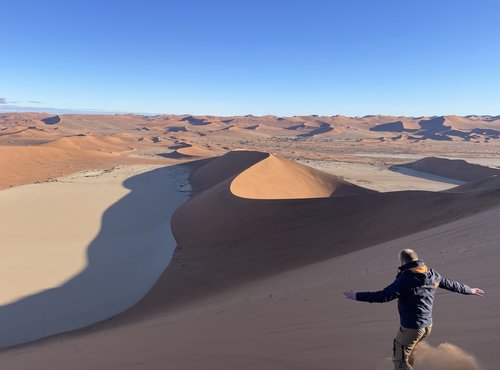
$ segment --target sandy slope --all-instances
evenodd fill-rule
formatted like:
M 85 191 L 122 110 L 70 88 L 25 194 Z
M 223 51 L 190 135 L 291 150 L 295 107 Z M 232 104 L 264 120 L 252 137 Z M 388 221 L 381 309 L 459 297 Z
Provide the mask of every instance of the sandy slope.
M 165 288 L 174 291 L 179 301 L 192 299 L 193 295 L 206 295 L 206 287 L 217 290 L 260 276 L 346 253 L 384 241 L 389 240 L 446 222 L 492 205 L 500 200 L 494 189 L 489 189 L 480 194 L 470 193 L 455 194 L 414 191 L 415 192 L 371 193 L 348 197 L 334 197 L 318 199 L 253 200 L 236 197 L 228 190 L 234 177 L 230 177 L 196 196 L 178 210 L 173 220 L 174 232 L 179 244 L 179 259 L 166 271 Z M 207 167 L 216 165 L 214 161 L 194 173 L 195 178 L 204 173 Z M 190 293 L 186 295 L 180 288 L 182 282 L 188 284 Z M 247 162 L 242 162 L 242 171 L 249 166 Z M 282 181 L 294 181 L 288 177 L 283 177 Z M 157 310 L 159 306 L 156 301 L 152 309 Z M 230 153 L 228 158 L 234 159 L 234 153 Z M 194 283 L 203 280 L 203 286 Z M 222 156 L 219 161 L 226 160 Z M 173 302 L 165 301 L 167 305 Z
M 452 160 L 444 158 L 427 157 L 414 162 L 408 163 L 401 166 L 402 167 L 408 168 L 436 175 L 468 182 L 495 175 L 500 175 L 500 169 L 483 166 L 469 163 L 463 160 Z
M 323 196 L 333 188 L 325 180 L 333 177 L 318 174 L 313 170 L 294 170 L 295 165 L 260 152 L 230 152 L 217 159 L 200 162 L 203 166 L 192 173 L 191 178 L 199 193 L 176 211 L 173 220 L 173 229 L 178 245 L 173 260 L 158 282 L 140 303 L 127 312 L 83 335 L 79 332 L 4 352 L 0 355 L 0 365 L 12 369 L 31 369 L 35 363 L 41 369 L 135 368 L 216 369 L 226 368 L 249 369 L 369 369 L 384 363 L 384 357 L 390 355 L 392 337 L 397 326 L 394 304 L 380 305 L 358 304 L 343 299 L 340 292 L 346 288 L 376 289 L 391 281 L 395 273 L 398 249 L 412 245 L 434 266 L 451 278 L 466 280 L 487 290 L 489 294 L 484 300 L 447 294 L 440 295 L 436 317 L 439 323 L 433 336 L 434 343 L 449 339 L 474 353 L 488 366 L 496 365 L 494 349 L 498 346 L 497 304 L 500 294 L 496 286 L 497 226 L 500 219 L 498 182 L 483 181 L 478 191 L 473 185 L 460 192 L 437 193 L 422 191 L 383 193 L 356 191 L 347 196 L 312 199 L 300 199 L 304 193 Z M 232 185 L 252 172 L 257 176 L 273 173 L 274 179 L 260 189 L 251 189 L 262 182 L 238 184 L 238 188 L 271 198 L 290 181 L 301 185 L 300 193 L 287 192 L 288 199 L 249 199 L 240 197 L 231 192 Z M 342 185 L 351 190 L 359 189 L 343 181 Z M 474 312 L 480 312 L 481 316 L 470 316 Z
M 45 144 L 30 146 L 0 146 L 0 170 L 2 174 L 0 178 L 0 189 L 52 179 L 58 177 L 86 169 L 105 168 L 111 168 L 116 165 L 128 163 L 143 163 L 147 161 L 134 158 L 129 158 L 119 154 L 132 149 L 125 142 L 117 138 L 88 135 L 63 138 Z
M 488 296 L 482 300 L 440 292 L 436 306 L 436 325 L 430 341 L 433 345 L 449 340 L 473 353 L 486 365 L 494 368 L 496 361 L 495 347 L 499 344 L 497 335 L 496 304 L 500 298 L 495 276 L 495 264 L 498 257 L 496 225 L 500 220 L 500 209 L 494 209 L 396 240 L 279 274 L 267 277 L 219 294 L 214 294 L 182 310 L 148 320 L 82 336 L 64 337 L 59 341 L 49 341 L 3 353 L 0 359 L 0 364 L 11 369 L 32 369 L 35 363 L 41 369 L 106 369 L 119 366 L 124 369 L 158 369 L 167 367 L 178 369 L 219 368 L 258 369 L 391 369 L 382 367 L 390 353 L 391 340 L 397 325 L 395 304 L 373 305 L 345 301 L 340 292 L 347 287 L 358 289 L 377 289 L 394 277 L 397 251 L 403 246 L 411 245 L 416 248 L 429 263 L 447 276 L 480 285 L 487 290 Z M 471 312 L 481 312 L 480 316 L 472 316 Z M 358 355 L 362 348 L 363 356 Z
M 64 149 L 69 150 L 79 150 L 94 151 L 110 153 L 117 153 L 133 149 L 127 142 L 117 137 L 108 136 L 86 135 L 82 134 L 76 136 L 66 137 L 41 145 L 41 147 L 47 147 Z
M 287 199 L 310 198 L 318 198 L 356 195 L 367 194 L 371 191 L 346 182 L 337 177 L 294 162 L 271 155 L 252 166 L 243 172 L 232 181 L 230 185 L 230 191 L 235 195 L 243 198 L 258 199 Z
M 123 166 L 112 171 L 86 171 L 48 183 L 27 185 L 0 191 L 0 228 L 1 242 L 0 281 L 8 282 L 0 292 L 0 346 L 10 345 L 81 327 L 117 314 L 135 304 L 153 285 L 166 267 L 176 244 L 170 231 L 170 218 L 173 212 L 187 197 L 180 187 L 187 179 L 187 171 L 181 167 L 142 166 Z

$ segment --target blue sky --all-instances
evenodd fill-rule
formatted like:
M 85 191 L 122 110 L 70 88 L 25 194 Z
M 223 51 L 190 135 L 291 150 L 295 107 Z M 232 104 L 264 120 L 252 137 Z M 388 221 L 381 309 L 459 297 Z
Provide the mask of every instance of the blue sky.
M 406 115 L 475 114 L 500 115 L 500 0 L 425 0 L 413 1 L 391 0 L 224 1 L 220 0 L 136 1 L 119 0 L 51 1 L 16 1 L 0 1 L 0 110 L 30 110 L 89 111 L 232 115 L 249 113 L 257 115 L 341 114 L 350 115 L 383 114 Z

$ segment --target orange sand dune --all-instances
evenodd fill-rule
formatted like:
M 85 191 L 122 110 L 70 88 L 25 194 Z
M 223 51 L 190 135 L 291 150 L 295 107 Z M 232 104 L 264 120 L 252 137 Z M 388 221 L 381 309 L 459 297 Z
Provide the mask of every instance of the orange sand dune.
M 110 168 L 119 164 L 134 163 L 156 163 L 154 161 L 138 158 L 127 157 L 119 154 L 133 149 L 124 140 L 114 137 L 101 137 L 92 135 L 67 137 L 44 144 L 31 146 L 0 146 L 0 171 L 2 175 L 0 179 L 0 189 L 34 182 L 45 181 L 86 169 L 93 169 Z
M 265 153 L 248 151 L 235 151 L 218 158 L 193 163 L 192 184 L 199 193 L 177 210 L 171 223 L 178 246 L 171 263 L 155 286 L 135 307 L 112 320 L 89 328 L 0 354 L 0 365 L 12 370 L 33 368 L 33 364 L 51 369 L 132 368 L 155 369 L 168 367 L 187 369 L 218 369 L 225 368 L 250 369 L 354 369 L 376 365 L 376 352 L 382 357 L 398 321 L 390 319 L 395 313 L 394 306 L 353 305 L 341 298 L 341 288 L 381 284 L 394 276 L 397 249 L 415 242 L 438 262 L 443 258 L 435 248 L 446 248 L 446 255 L 454 262 L 452 272 L 460 261 L 454 257 L 464 246 L 472 254 L 477 246 L 462 245 L 456 230 L 466 230 L 466 236 L 480 232 L 490 245 L 493 237 L 481 230 L 498 219 L 497 210 L 464 219 L 464 217 L 500 204 L 496 186 L 460 193 L 406 191 L 387 193 L 372 192 Z M 346 189 L 344 196 L 306 199 L 296 199 L 306 194 L 325 195 L 335 189 Z M 450 314 L 463 322 L 452 297 L 441 298 Z M 233 194 L 233 189 L 267 199 L 247 199 Z M 490 318 L 496 307 L 490 304 L 482 314 Z M 370 356 L 356 356 L 361 346 Z M 298 184 L 298 191 L 287 186 L 287 181 Z M 403 241 L 376 245 L 406 236 Z M 468 337 L 473 326 L 464 323 Z M 269 184 L 263 184 L 268 174 L 272 179 Z M 469 277 L 476 276 L 470 269 L 465 269 Z M 282 189 L 289 199 L 271 199 L 283 196 Z M 480 277 L 486 283 L 492 274 Z M 496 329 L 487 333 L 488 338 L 497 333 Z
M 245 198 L 260 199 L 283 199 L 306 198 L 318 198 L 334 196 L 343 196 L 367 194 L 372 192 L 372 191 L 346 182 L 334 176 L 301 164 L 271 155 L 252 166 L 238 176 L 231 182 L 230 189 L 234 195 Z
M 55 116 L 47 113 L 0 113 L 0 136 L 2 130 L 7 128 L 13 132 L 26 127 L 32 127 L 46 131 L 59 138 L 70 135 L 86 134 L 101 135 L 113 135 L 119 133 L 128 133 L 136 136 L 137 141 L 142 138 L 143 143 L 149 142 L 141 133 L 148 131 L 156 137 L 161 137 L 165 134 L 169 136 L 198 138 L 206 136 L 220 140 L 238 143 L 240 137 L 246 137 L 250 140 L 259 140 L 264 138 L 273 141 L 278 138 L 318 141 L 329 140 L 335 141 L 376 139 L 381 137 L 385 140 L 393 140 L 394 135 L 410 135 L 421 141 L 434 141 L 475 143 L 480 142 L 491 143 L 500 139 L 500 120 L 494 116 L 464 116 L 407 117 L 374 115 L 359 117 L 333 116 L 305 116 L 279 117 L 270 115 L 264 116 L 237 116 L 227 117 L 180 115 L 168 115 L 148 116 L 129 114 L 117 114 L 113 115 L 99 114 L 92 115 L 78 114 L 63 114 Z M 36 143 L 31 136 L 10 137 L 19 141 L 24 138 L 31 144 Z M 397 137 L 394 141 L 405 141 Z M 34 133 L 28 130 L 25 135 Z M 157 144 L 156 140 L 149 144 Z
M 110 153 L 115 152 L 120 152 L 132 149 L 128 143 L 121 139 L 116 137 L 89 135 L 80 134 L 80 135 L 62 138 L 43 145 L 44 147 L 57 148 L 69 150 L 76 150 L 99 151 Z
M 91 168 L 106 168 L 124 162 L 116 157 L 96 152 L 89 152 L 68 150 L 55 147 L 29 146 L 15 147 L 0 147 L 0 170 L 2 174 L 0 178 L 0 189 L 23 184 L 47 180 L 84 169 Z
M 250 151 L 239 150 L 230 152 L 223 156 L 214 159 L 202 167 L 192 173 L 189 180 L 195 189 L 205 189 L 241 172 L 256 163 L 269 156 L 269 154 L 265 153 Z
M 201 157 L 207 157 L 214 156 L 215 152 L 209 149 L 200 147 L 195 145 L 188 144 L 177 147 L 179 146 L 172 147 L 176 149 L 171 153 L 162 155 L 169 158 L 176 158 L 180 159 L 184 158 Z
M 97 135 L 109 135 L 118 132 L 131 130 L 147 122 L 146 117 L 144 116 L 130 115 L 108 115 L 100 114 L 90 115 L 68 114 L 58 116 L 61 118 L 61 122 L 56 125 L 59 129 L 67 134 L 72 134 L 74 135 L 82 133 L 86 134 L 91 133 Z
M 35 144 L 44 143 L 54 140 L 56 140 L 60 137 L 59 133 L 55 131 L 50 129 L 40 128 L 35 125 L 26 126 L 22 125 L 16 125 L 11 127 L 7 127 L 0 131 L 0 138 L 2 144 L 11 145 L 23 145 L 27 143 Z
M 29 130 L 29 127 L 26 127 L 18 125 L 19 126 L 9 127 L 5 127 L 0 130 L 0 136 L 5 136 L 9 135 L 18 134 L 27 130 Z

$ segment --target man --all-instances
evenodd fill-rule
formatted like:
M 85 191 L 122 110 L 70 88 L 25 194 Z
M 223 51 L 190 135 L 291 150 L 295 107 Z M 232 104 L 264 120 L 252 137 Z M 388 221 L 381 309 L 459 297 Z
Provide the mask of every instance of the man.
M 484 296 L 484 291 L 478 288 L 471 288 L 464 284 L 444 278 L 440 274 L 426 266 L 423 261 L 419 260 L 416 252 L 411 249 L 405 249 L 400 252 L 401 266 L 394 282 L 381 291 L 373 292 L 357 292 L 350 290 L 343 293 L 346 298 L 359 301 L 384 303 L 398 298 L 398 309 L 400 317 L 400 327 L 393 343 L 393 361 L 396 370 L 411 370 L 413 362 L 412 354 L 415 347 L 419 342 L 430 334 L 432 327 L 432 310 L 435 293 L 438 287 L 462 294 Z

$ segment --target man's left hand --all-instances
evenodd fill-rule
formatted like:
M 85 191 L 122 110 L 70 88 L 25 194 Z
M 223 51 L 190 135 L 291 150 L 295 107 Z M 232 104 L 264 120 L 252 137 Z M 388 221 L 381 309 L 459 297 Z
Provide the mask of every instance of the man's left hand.
M 345 297 L 345 298 L 353 300 L 356 300 L 356 292 L 352 290 L 348 290 L 350 291 L 344 291 L 343 293 Z

